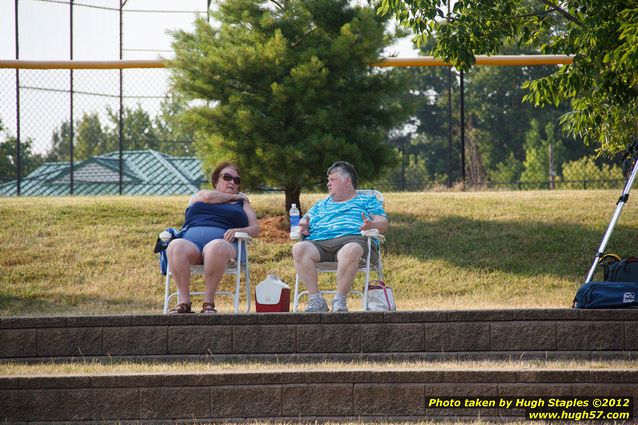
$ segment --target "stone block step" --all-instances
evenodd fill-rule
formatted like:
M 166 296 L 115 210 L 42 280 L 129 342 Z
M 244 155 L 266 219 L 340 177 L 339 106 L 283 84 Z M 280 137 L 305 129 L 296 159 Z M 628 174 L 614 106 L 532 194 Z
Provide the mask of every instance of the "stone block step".
M 470 418 L 524 420 L 527 408 L 541 400 L 548 405 L 550 399 L 580 403 L 582 408 L 569 410 L 567 414 L 586 411 L 602 411 L 602 407 L 593 407 L 593 397 L 630 405 L 624 408 L 624 413 L 636 414 L 635 398 L 638 394 L 638 370 L 622 370 L 445 370 L 396 369 L 392 370 L 326 371 L 287 371 L 283 370 L 221 373 L 124 374 L 81 376 L 0 377 L 0 422 L 10 424 L 31 422 L 98 423 L 180 423 L 271 420 L 302 422 L 318 420 L 385 420 L 392 421 Z M 463 401 L 460 407 L 444 406 L 446 396 Z M 618 417 L 617 423 L 631 423 L 631 418 Z M 481 407 L 470 408 L 465 399 Z M 605 409 L 609 412 L 621 413 L 618 409 Z M 507 408 L 507 400 L 513 401 Z M 564 409 L 552 409 L 561 413 Z
M 621 360 L 636 359 L 638 352 L 638 310 L 537 309 L 522 310 L 420 311 L 416 312 L 309 314 L 180 315 L 176 316 L 156 315 L 89 316 L 10 318 L 0 318 L 0 361 L 81 361 L 107 359 L 140 360 L 266 360 L 309 361 L 335 360 L 435 360 L 528 359 L 580 359 L 584 360 L 617 359 Z

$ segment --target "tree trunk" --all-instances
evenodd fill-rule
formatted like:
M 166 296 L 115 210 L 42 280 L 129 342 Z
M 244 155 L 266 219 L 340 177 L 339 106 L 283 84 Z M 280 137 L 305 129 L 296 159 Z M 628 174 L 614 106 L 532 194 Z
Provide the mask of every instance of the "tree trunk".
M 467 126 L 466 135 L 466 144 L 467 156 L 469 159 L 469 163 L 466 163 L 467 173 L 467 183 L 474 186 L 480 186 L 486 183 L 487 177 L 487 173 L 484 168 L 482 159 L 478 144 L 476 140 L 476 129 L 473 125 L 472 120 L 473 116 L 469 115 L 466 125 Z
M 289 188 L 291 187 L 285 187 L 285 215 L 288 216 L 291 205 L 295 203 L 300 212 L 301 216 L 303 216 L 304 212 L 302 209 L 300 202 L 300 187 Z

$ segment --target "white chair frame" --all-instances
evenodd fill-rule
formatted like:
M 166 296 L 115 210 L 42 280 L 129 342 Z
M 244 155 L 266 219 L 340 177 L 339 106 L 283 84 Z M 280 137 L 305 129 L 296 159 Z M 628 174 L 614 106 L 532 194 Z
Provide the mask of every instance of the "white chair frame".
M 363 311 L 367 311 L 367 295 L 370 282 L 370 275 L 373 268 L 379 280 L 383 280 L 382 248 L 382 244 L 385 240 L 384 235 L 380 234 L 377 229 L 370 229 L 372 230 L 362 231 L 361 235 L 367 238 L 367 243 L 368 251 L 365 263 L 360 263 L 357 273 L 361 272 L 365 273 L 365 279 L 363 291 L 351 289 L 350 293 L 362 297 Z M 308 294 L 308 291 L 299 291 L 300 276 L 297 272 L 295 279 L 295 287 L 293 299 L 293 312 L 297 312 L 300 298 Z M 318 273 L 337 273 L 337 262 L 319 262 L 314 265 Z M 382 204 L 384 201 L 383 195 L 375 190 L 357 190 L 357 194 L 367 194 L 375 196 Z M 372 241 L 376 239 L 378 246 L 378 260 L 376 264 L 371 264 Z M 337 290 L 321 290 L 320 294 L 328 294 L 335 295 Z
M 234 235 L 238 241 L 237 255 L 235 260 L 228 264 L 225 270 L 224 274 L 230 274 L 235 276 L 235 288 L 234 292 L 226 291 L 217 291 L 215 295 L 229 296 L 233 298 L 234 302 L 234 312 L 238 314 L 240 301 L 241 287 L 241 274 L 243 269 L 246 285 L 246 313 L 250 313 L 251 304 L 250 281 L 250 277 L 247 246 L 252 239 L 247 233 L 242 232 L 238 232 Z M 173 297 L 177 297 L 179 302 L 179 295 L 177 291 L 171 293 L 170 285 L 172 274 L 168 265 L 167 266 L 166 275 L 165 279 L 164 314 L 168 314 L 170 302 Z M 204 275 L 204 265 L 191 265 L 190 270 L 191 275 Z M 204 292 L 199 292 L 191 291 L 189 295 L 193 296 L 204 295 Z M 242 268 L 242 259 L 245 255 L 245 264 Z

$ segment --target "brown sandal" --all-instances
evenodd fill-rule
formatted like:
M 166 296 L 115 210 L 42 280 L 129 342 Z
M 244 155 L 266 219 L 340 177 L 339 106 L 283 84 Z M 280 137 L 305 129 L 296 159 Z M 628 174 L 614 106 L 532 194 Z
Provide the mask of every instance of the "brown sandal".
M 174 308 L 169 311 L 169 314 L 175 314 L 194 313 L 191 309 L 191 303 L 180 303 Z
M 206 314 L 213 314 L 217 313 L 217 310 L 215 308 L 215 304 L 213 303 L 208 302 L 204 302 L 202 306 L 202 308 L 201 313 Z

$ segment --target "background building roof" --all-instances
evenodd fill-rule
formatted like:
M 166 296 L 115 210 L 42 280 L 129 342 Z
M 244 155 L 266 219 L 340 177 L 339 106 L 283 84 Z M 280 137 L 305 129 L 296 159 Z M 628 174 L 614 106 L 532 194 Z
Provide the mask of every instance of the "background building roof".
M 169 195 L 192 194 L 198 191 L 205 180 L 200 160 L 193 157 L 175 157 L 152 150 L 122 151 L 123 168 L 122 172 L 122 194 L 133 195 Z M 73 163 L 73 195 L 113 195 L 119 193 L 119 152 L 113 152 Z M 71 170 L 70 163 L 57 162 L 44 164 L 21 180 L 21 195 L 42 196 L 53 196 L 70 195 Z M 8 196 L 17 195 L 17 184 L 15 180 L 0 185 L 0 195 Z

